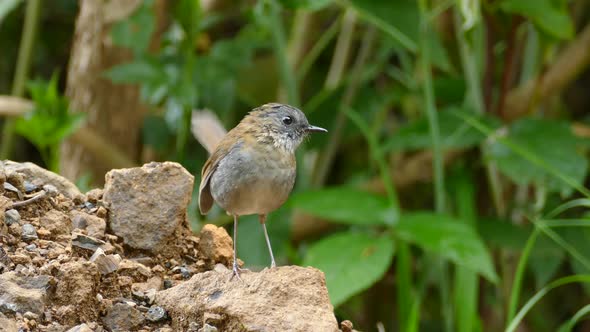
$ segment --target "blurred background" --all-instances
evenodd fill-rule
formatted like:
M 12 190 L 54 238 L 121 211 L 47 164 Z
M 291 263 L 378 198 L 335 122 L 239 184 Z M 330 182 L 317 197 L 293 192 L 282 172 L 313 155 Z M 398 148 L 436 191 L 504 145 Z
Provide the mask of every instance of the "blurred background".
M 193 174 L 197 185 L 207 153 L 191 134 L 192 110 L 211 110 L 226 128 L 232 128 L 250 109 L 273 100 L 301 107 L 313 124 L 330 129 L 329 135 L 315 135 L 298 150 L 298 182 L 288 203 L 269 217 L 269 231 L 279 264 L 312 265 L 324 271 L 337 318 L 352 320 L 358 330 L 371 331 L 590 331 L 590 218 L 590 191 L 586 185 L 590 128 L 590 3 L 585 0 L 255 0 L 0 0 L 0 159 L 34 162 L 74 180 L 82 191 L 101 186 L 109 169 L 136 166 L 154 160 L 178 161 Z M 255 216 L 240 219 L 239 257 L 256 271 L 270 264 L 262 232 Z M 218 207 L 206 217 L 199 215 L 194 199 L 188 213 L 195 233 L 206 223 L 229 226 L 232 220 Z

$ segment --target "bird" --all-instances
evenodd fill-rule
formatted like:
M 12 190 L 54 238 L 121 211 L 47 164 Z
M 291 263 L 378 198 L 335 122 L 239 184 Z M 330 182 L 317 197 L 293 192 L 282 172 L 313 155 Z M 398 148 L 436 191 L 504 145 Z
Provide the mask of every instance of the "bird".
M 295 151 L 305 138 L 312 132 L 328 132 L 323 128 L 310 125 L 304 113 L 296 107 L 279 103 L 267 103 L 252 110 L 218 142 L 202 169 L 199 190 L 199 207 L 201 214 L 207 214 L 215 202 L 234 218 L 232 279 L 235 275 L 239 280 L 241 268 L 237 265 L 237 242 L 238 220 L 240 216 L 257 214 L 262 226 L 271 261 L 271 268 L 276 268 L 276 264 L 266 226 L 267 215 L 281 206 L 288 198 L 294 186 L 296 175 L 296 164 Z

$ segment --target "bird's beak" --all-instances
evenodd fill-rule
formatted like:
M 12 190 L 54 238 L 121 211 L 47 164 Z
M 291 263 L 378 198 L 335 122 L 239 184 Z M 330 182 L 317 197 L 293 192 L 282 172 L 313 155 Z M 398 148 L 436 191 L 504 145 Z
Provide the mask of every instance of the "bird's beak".
M 323 128 L 311 125 L 309 125 L 306 129 L 307 132 L 327 132 L 329 131 Z

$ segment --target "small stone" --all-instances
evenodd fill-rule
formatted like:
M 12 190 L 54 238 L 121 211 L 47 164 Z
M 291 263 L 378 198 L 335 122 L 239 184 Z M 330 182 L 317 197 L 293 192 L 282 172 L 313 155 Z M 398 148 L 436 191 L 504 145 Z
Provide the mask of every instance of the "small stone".
M 222 316 L 221 315 L 209 312 L 205 312 L 203 315 L 203 322 L 206 323 L 210 323 L 214 324 L 218 323 L 222 320 Z
M 23 317 L 30 320 L 37 320 L 39 319 L 39 315 L 36 314 L 29 311 L 28 311 L 24 313 Z
M 121 303 L 117 303 L 110 309 L 105 317 L 103 317 L 103 322 L 106 328 L 112 331 L 129 331 L 135 329 L 143 324 L 145 319 L 142 313 L 128 304 Z
M 153 322 L 157 322 L 162 320 L 166 318 L 167 315 L 165 310 L 162 307 L 158 306 L 153 306 L 151 307 L 150 307 L 146 315 L 146 317 L 149 321 Z
M 72 329 L 67 330 L 67 332 L 93 332 L 93 331 L 87 324 L 83 323 L 83 324 L 78 325 L 71 328 Z
M 99 238 L 103 238 L 105 233 L 106 225 L 105 220 L 96 216 L 83 212 L 74 210 L 70 214 L 72 221 L 72 227 L 77 229 L 86 230 L 88 235 L 94 237 Z
M 233 257 L 233 243 L 231 238 L 223 227 L 218 227 L 212 224 L 208 224 L 203 227 L 200 233 L 199 250 L 205 257 L 214 262 L 218 263 L 229 264 Z
M 173 281 L 168 279 L 167 279 L 165 281 L 164 279 L 163 285 L 164 289 L 168 289 L 172 287 L 173 287 Z
M 103 218 L 103 219 L 107 217 L 108 212 L 103 206 L 99 207 L 96 213 L 96 214 L 99 218 Z
M 217 264 L 216 264 L 213 270 L 219 273 L 223 273 L 229 270 L 224 264 L 219 263 Z
M 22 231 L 21 238 L 25 241 L 29 241 L 38 239 L 38 236 L 36 230 L 34 226 L 28 223 L 27 223 L 22 226 Z
M 216 327 L 208 324 L 204 324 L 204 326 L 197 331 L 200 332 L 216 332 L 219 330 Z
M 18 264 L 27 265 L 31 263 L 31 258 L 27 255 L 19 253 L 18 254 L 14 254 L 9 256 L 11 260 L 14 264 Z
M 198 323 L 194 322 L 190 322 L 188 327 L 187 332 L 197 332 L 199 331 L 199 327 Z
M 102 199 L 103 195 L 103 189 L 97 188 L 95 189 L 93 189 L 86 193 L 87 200 L 92 203 L 95 204 L 100 200 Z
M 10 209 L 5 212 L 5 223 L 9 226 L 15 223 L 19 223 L 21 219 L 20 215 L 18 211 L 14 209 Z
M 113 272 L 117 270 L 120 262 L 122 260 L 119 254 L 111 255 L 105 255 L 105 254 L 102 248 L 97 248 L 94 254 L 90 257 L 90 261 L 95 263 L 98 269 L 102 275 L 105 275 Z
M 104 252 L 107 252 L 104 247 L 107 243 L 99 239 L 81 233 L 73 232 L 72 235 L 72 245 L 81 249 L 89 250 L 95 252 L 99 247 L 103 249 Z
M 120 276 L 129 276 L 136 280 L 146 280 L 152 276 L 151 270 L 143 264 L 126 259 L 124 259 L 120 262 L 118 271 Z
M 44 185 L 43 184 L 43 189 L 47 194 L 50 197 L 55 197 L 57 196 L 59 192 L 57 188 L 54 185 L 48 184 Z
M 67 215 L 60 211 L 56 210 L 50 210 L 38 220 L 41 227 L 47 230 L 51 233 L 50 237 L 54 239 L 59 235 L 70 234 L 71 230 L 71 224 L 70 219 Z
M 38 190 L 38 186 L 28 181 L 24 181 L 24 187 L 25 193 L 29 194 L 30 193 L 34 191 Z
M 152 271 L 155 273 L 164 273 L 166 271 L 162 266 L 158 264 L 153 267 L 152 266 Z
M 352 332 L 353 330 L 353 325 L 351 321 L 349 320 L 343 320 L 340 325 L 342 332 Z
M 29 251 L 31 252 L 36 250 L 37 248 L 36 244 L 32 243 L 34 244 L 30 244 L 26 246 L 25 245 L 25 250 Z
M 176 268 L 172 269 L 172 272 L 176 274 L 181 274 L 184 279 L 188 279 L 190 278 L 192 274 L 187 268 L 183 266 L 178 266 L 180 267 L 174 267 Z
M 38 315 L 42 314 L 45 309 L 46 295 L 46 291 L 49 281 L 49 276 L 29 277 L 23 276 L 15 272 L 0 273 L 0 312 L 7 313 L 18 313 L 23 314 L 30 312 Z
M 159 329 L 155 331 L 157 332 L 174 332 L 174 330 L 168 326 L 165 326 L 160 328 Z

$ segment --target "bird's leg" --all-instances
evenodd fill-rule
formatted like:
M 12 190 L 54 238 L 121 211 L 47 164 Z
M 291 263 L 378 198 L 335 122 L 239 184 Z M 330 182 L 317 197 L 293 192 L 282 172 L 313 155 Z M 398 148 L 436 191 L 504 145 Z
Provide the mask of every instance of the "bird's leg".
M 260 216 L 259 214 L 259 220 L 263 227 L 265 237 L 266 241 L 269 251 L 271 259 L 271 268 L 277 267 L 276 266 L 276 265 L 272 249 L 265 222 L 267 217 L 265 214 L 261 214 Z
M 241 280 L 239 273 L 240 269 L 237 262 L 237 244 L 238 222 L 238 217 L 237 215 L 233 215 L 234 219 L 234 224 L 233 245 L 233 266 L 232 268 L 233 272 L 231 278 L 230 276 L 230 281 L 236 275 L 237 279 Z

